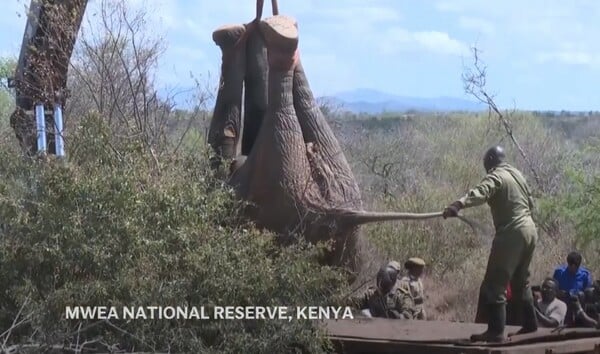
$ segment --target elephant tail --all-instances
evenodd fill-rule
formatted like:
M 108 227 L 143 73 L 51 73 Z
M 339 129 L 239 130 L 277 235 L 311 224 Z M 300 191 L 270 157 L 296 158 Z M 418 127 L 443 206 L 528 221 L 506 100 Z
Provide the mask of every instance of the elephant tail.
M 442 212 L 422 213 L 394 212 L 375 212 L 358 210 L 340 210 L 338 215 L 342 221 L 349 223 L 358 225 L 367 223 L 398 220 L 421 220 L 442 217 Z

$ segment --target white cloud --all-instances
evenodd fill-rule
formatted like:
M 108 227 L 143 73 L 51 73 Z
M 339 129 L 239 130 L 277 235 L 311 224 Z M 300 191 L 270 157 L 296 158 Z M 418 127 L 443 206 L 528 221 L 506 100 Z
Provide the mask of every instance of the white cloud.
M 460 55 L 465 54 L 468 50 L 468 46 L 460 41 L 452 38 L 448 35 L 448 33 L 436 31 L 428 31 L 426 32 L 414 32 L 413 37 L 416 42 L 425 48 L 433 52 L 442 53 L 440 54 Z
M 537 58 L 539 62 L 544 63 L 551 62 L 555 62 L 572 65 L 591 65 L 597 62 L 595 56 L 587 52 L 581 51 L 570 51 L 566 50 L 564 51 L 543 52 L 538 54 Z
M 402 18 L 400 14 L 394 7 L 374 6 L 370 6 L 366 7 L 363 3 L 353 7 L 346 6 L 342 7 L 335 6 L 330 8 L 326 8 L 319 11 L 318 15 L 328 19 L 329 20 L 341 20 L 345 22 L 366 23 L 372 24 L 377 23 L 398 21 Z
M 486 48 L 493 59 L 514 63 L 519 60 L 527 60 L 532 65 L 549 63 L 584 66 L 594 70 L 600 68 L 600 46 L 597 39 L 600 35 L 600 30 L 595 21 L 600 12 L 600 2 L 583 0 L 574 2 L 535 0 L 524 2 L 513 0 L 496 1 L 486 0 L 438 0 L 434 5 L 443 17 L 453 18 L 462 29 L 472 29 L 486 36 L 482 39 L 478 37 L 469 39 L 478 42 L 478 46 Z
M 459 16 L 459 27 L 469 30 L 473 30 L 480 33 L 488 35 L 495 33 L 495 27 L 493 23 L 489 21 L 482 18 L 466 16 Z
M 402 28 L 393 28 L 388 31 L 389 41 L 381 41 L 386 43 L 383 50 L 388 53 L 393 52 L 395 45 L 400 45 L 405 46 L 398 49 L 413 50 L 423 50 L 434 53 L 446 55 L 453 55 L 458 56 L 467 54 L 470 48 L 464 43 L 456 39 L 450 37 L 448 33 L 437 31 L 418 31 L 412 32 Z

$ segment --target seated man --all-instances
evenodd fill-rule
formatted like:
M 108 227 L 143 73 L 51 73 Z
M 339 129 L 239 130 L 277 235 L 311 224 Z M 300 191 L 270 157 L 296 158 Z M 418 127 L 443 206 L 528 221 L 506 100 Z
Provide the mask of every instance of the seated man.
M 600 328 L 600 282 L 596 281 L 592 287 L 585 289 L 583 297 L 577 297 L 573 296 L 570 304 L 573 309 L 572 311 L 574 315 L 574 322 L 575 326 L 579 326 L 596 328 Z M 584 305 L 582 306 L 580 298 L 582 298 Z
M 553 278 L 558 282 L 558 286 L 560 291 L 557 295 L 561 300 L 568 301 L 570 295 L 582 292 L 593 284 L 592 280 L 591 273 L 587 268 L 581 266 L 582 260 L 581 254 L 577 252 L 570 252 L 567 257 L 567 264 L 557 267 L 554 273 Z
M 567 304 L 556 297 L 558 290 L 557 282 L 552 278 L 546 278 L 542 284 L 541 289 L 541 299 L 535 302 L 535 307 L 536 317 L 541 327 L 554 328 L 562 325 L 564 321 L 567 311 Z
M 402 270 L 402 268 L 399 262 L 393 260 L 388 262 L 387 266 L 392 268 L 398 272 L 398 274 L 400 274 Z
M 398 283 L 398 288 L 405 293 L 409 294 L 412 301 L 411 310 L 415 319 L 424 320 L 426 319 L 426 315 L 424 307 L 424 290 L 422 282 L 420 278 L 423 273 L 425 264 L 423 259 L 414 257 L 415 258 L 410 258 L 406 261 L 404 266 L 407 271 L 406 275 L 402 277 Z
M 363 296 L 354 300 L 360 310 L 369 310 L 371 317 L 379 317 L 401 319 L 411 319 L 412 315 L 408 308 L 411 300 L 408 294 L 400 290 L 395 286 L 397 279 L 398 271 L 389 265 L 382 266 L 377 274 L 376 287 L 370 287 Z

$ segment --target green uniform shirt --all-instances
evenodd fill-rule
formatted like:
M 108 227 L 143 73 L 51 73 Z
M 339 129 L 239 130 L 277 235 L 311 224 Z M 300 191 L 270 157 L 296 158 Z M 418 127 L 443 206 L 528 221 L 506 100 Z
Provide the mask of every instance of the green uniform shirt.
M 410 305 L 412 301 L 409 294 L 395 287 L 388 294 L 381 294 L 376 287 L 370 287 L 363 296 L 354 301 L 360 309 L 368 309 L 373 317 L 379 317 L 401 319 L 412 319 L 412 314 L 410 310 Z
M 502 163 L 489 171 L 485 178 L 475 187 L 468 192 L 465 196 L 458 200 L 463 203 L 465 208 L 477 206 L 487 202 L 491 209 L 494 224 L 497 232 L 516 228 L 525 225 L 530 225 L 534 222 L 531 218 L 533 203 L 529 187 L 520 171 L 506 163 Z
M 424 306 L 424 292 L 423 285 L 420 279 L 415 279 L 409 276 L 410 275 L 406 275 L 400 279 L 397 284 L 399 288 L 409 295 L 411 300 L 412 300 L 407 306 L 411 313 L 414 319 L 424 320 L 426 317 Z

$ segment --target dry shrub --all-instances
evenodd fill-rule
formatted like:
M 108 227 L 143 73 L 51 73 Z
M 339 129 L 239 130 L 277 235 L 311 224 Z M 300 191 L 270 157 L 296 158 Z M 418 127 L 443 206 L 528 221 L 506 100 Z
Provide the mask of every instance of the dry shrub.
M 258 306 L 334 305 L 345 291 L 341 272 L 337 269 L 319 266 L 319 249 L 302 243 L 283 248 L 279 247 L 274 235 L 256 229 L 241 218 L 241 204 L 233 198 L 233 193 L 210 173 L 207 157 L 196 149 L 194 154 L 181 154 L 159 161 L 163 169 L 159 174 L 154 164 L 148 162 L 142 142 L 114 150 L 105 144 L 107 124 L 100 118 L 82 120 L 82 127 L 73 133 L 73 140 L 92 141 L 96 144 L 73 144 L 68 152 L 70 161 L 25 159 L 9 148 L 0 148 L 0 237 L 0 328 L 6 329 L 22 320 L 27 320 L 0 337 L 6 348 L 23 344 L 73 346 L 74 350 L 99 352 L 116 351 L 243 353 L 292 352 L 300 348 L 308 352 L 320 352 L 326 343 L 315 323 L 307 320 L 235 320 L 115 320 L 107 321 L 65 319 L 65 306 Z

